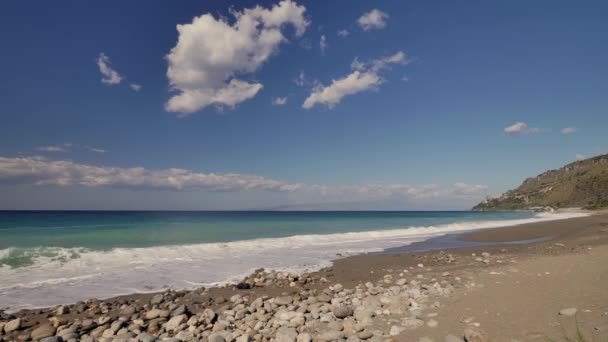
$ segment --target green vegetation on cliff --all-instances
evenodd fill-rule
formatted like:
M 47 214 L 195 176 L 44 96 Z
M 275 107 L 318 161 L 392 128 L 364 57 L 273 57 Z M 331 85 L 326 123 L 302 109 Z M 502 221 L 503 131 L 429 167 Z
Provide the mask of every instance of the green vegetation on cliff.
M 535 177 L 526 179 L 518 188 L 509 191 L 496 198 L 489 197 L 474 207 L 473 210 L 516 210 L 542 208 L 548 207 L 555 208 L 572 208 L 577 207 L 589 209 L 602 209 L 608 207 L 608 154 L 571 163 L 557 170 L 549 170 Z

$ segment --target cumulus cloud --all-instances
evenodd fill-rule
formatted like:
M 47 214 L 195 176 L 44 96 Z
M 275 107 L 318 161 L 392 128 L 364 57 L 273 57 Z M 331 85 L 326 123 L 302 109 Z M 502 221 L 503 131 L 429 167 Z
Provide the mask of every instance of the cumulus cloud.
M 98 57 L 96 62 L 98 66 L 99 70 L 102 75 L 101 81 L 106 84 L 113 85 L 119 84 L 122 81 L 123 77 L 109 65 L 111 64 L 109 57 L 102 52 L 101 52 Z
M 576 128 L 572 127 L 568 127 L 561 129 L 561 133 L 566 135 L 568 134 L 572 134 L 576 132 L 577 130 Z
M 319 44 L 322 54 L 324 54 L 327 47 L 326 37 L 325 35 L 321 35 Z
M 272 104 L 277 106 L 281 106 L 286 104 L 287 102 L 287 97 L 279 97 L 275 98 L 272 98 Z
M 178 40 L 176 45 L 166 57 L 168 64 L 167 76 L 171 87 L 178 92 L 166 104 L 166 110 L 186 115 L 200 110 L 211 105 L 232 107 L 255 96 L 263 87 L 262 83 L 236 78 L 251 74 L 260 68 L 273 54 L 277 53 L 279 45 L 287 40 L 282 31 L 288 25 L 295 27 L 295 36 L 302 36 L 309 24 L 305 17 L 305 8 L 290 0 L 284 0 L 269 9 L 258 6 L 240 11 L 232 11 L 235 20 L 232 24 L 223 18 L 216 18 L 210 13 L 195 17 L 190 24 L 177 25 Z
M 503 129 L 504 133 L 508 135 L 512 135 L 531 134 L 546 132 L 547 130 L 545 129 L 530 127 L 524 122 L 516 122 L 516 123 Z
M 141 90 L 142 86 L 138 84 L 132 83 L 130 85 L 131 89 L 135 91 L 135 92 L 139 92 Z
M 342 78 L 332 81 L 331 85 L 325 86 L 319 83 L 314 87 L 311 93 L 305 100 L 302 107 L 309 110 L 317 104 L 325 105 L 330 108 L 334 108 L 345 96 L 352 95 L 365 91 L 377 89 L 385 81 L 379 74 L 380 71 L 387 68 L 392 64 L 407 64 L 406 54 L 400 51 L 393 55 L 376 59 L 366 63 L 362 62 L 355 58 L 351 64 L 352 72 L 348 75 Z
M 374 9 L 370 11 L 363 14 L 357 21 L 360 27 L 365 31 L 376 29 L 381 29 L 386 27 L 386 21 L 389 17 L 388 14 L 377 9 Z
M 258 190 L 312 196 L 328 200 L 373 200 L 391 198 L 422 199 L 439 198 L 474 199 L 481 197 L 487 190 L 484 185 L 457 183 L 450 187 L 441 187 L 436 185 L 413 186 L 406 184 L 390 184 L 380 183 L 346 186 L 333 186 L 297 183 L 289 183 L 249 174 L 223 173 L 200 173 L 189 170 L 176 168 L 157 170 L 150 170 L 140 167 L 127 168 L 96 166 L 65 160 L 53 160 L 42 157 L 33 156 L 17 158 L 0 157 L 0 183 L 11 184 L 26 184 L 40 186 L 71 186 L 124 188 L 148 190 L 163 190 L 180 191 L 191 190 L 214 191 L 228 191 L 233 192 Z
M 338 30 L 337 33 L 338 36 L 344 38 L 350 35 L 350 32 L 348 30 L 344 29 L 340 30 Z

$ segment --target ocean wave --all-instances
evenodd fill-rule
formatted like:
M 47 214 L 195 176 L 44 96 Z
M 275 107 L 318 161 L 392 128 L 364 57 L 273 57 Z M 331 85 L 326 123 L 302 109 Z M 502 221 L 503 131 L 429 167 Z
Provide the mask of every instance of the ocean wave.
M 81 248 L 40 247 L 32 248 L 10 248 L 0 250 L 0 301 L 21 308 L 24 304 L 18 300 L 28 295 L 30 306 L 43 306 L 59 304 L 94 297 L 108 297 L 133 292 L 148 292 L 171 288 L 189 288 L 229 281 L 236 281 L 258 267 L 296 271 L 312 271 L 329 265 L 339 254 L 343 256 L 380 251 L 389 248 L 406 245 L 443 234 L 585 216 L 581 213 L 542 213 L 526 219 L 477 222 L 464 222 L 434 226 L 401 228 L 358 232 L 298 235 L 278 238 L 264 238 L 226 242 L 134 248 L 116 248 L 108 250 L 96 250 Z

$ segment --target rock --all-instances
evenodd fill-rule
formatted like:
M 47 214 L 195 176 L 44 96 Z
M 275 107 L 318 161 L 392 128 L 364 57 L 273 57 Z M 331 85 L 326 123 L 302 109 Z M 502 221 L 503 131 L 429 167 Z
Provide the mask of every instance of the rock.
M 156 318 L 163 317 L 165 318 L 169 316 L 169 311 L 157 309 L 153 309 L 153 310 L 148 311 L 145 316 L 145 319 L 148 320 L 154 319 Z
M 246 289 L 250 289 L 251 287 L 252 286 L 248 283 L 244 282 L 242 282 L 238 283 L 235 287 L 238 289 L 242 289 L 240 290 Z
M 334 307 L 332 311 L 335 317 L 341 319 L 348 317 L 353 315 L 354 311 L 354 309 L 350 306 L 345 305 L 341 305 L 341 306 Z
M 408 318 L 403 321 L 403 327 L 407 329 L 416 329 L 424 325 L 424 322 L 421 320 L 413 318 Z
M 40 342 L 61 342 L 64 340 L 60 337 L 56 336 L 51 336 L 53 337 L 47 337 L 40 340 Z
M 464 340 L 460 337 L 455 336 L 450 334 L 451 335 L 447 335 L 444 340 L 446 342 L 463 342 Z
M 187 320 L 187 316 L 185 314 L 181 315 L 175 316 L 174 317 L 170 319 L 166 324 L 165 322 L 165 329 L 168 331 L 174 331 L 183 323 Z
M 319 333 L 316 337 L 318 340 L 323 341 L 338 341 L 343 339 L 345 334 L 341 331 L 333 330 L 326 330 L 326 331 Z
M 427 321 L 426 325 L 431 328 L 434 328 L 438 326 L 438 322 L 436 320 L 432 319 L 428 320 L 430 321 Z
M 4 331 L 7 333 L 17 330 L 21 327 L 22 322 L 23 321 L 19 318 L 12 320 L 5 324 L 4 327 Z
M 366 340 L 371 338 L 372 336 L 373 338 L 373 333 L 371 331 L 366 330 L 359 332 L 357 335 L 358 338 L 362 340 Z
M 145 332 L 138 334 L 137 337 L 137 341 L 142 342 L 152 342 L 156 340 L 157 339 L 153 336 Z
M 164 296 L 162 294 L 158 294 L 158 295 L 153 296 L 151 300 L 150 299 L 150 304 L 155 305 L 157 305 L 163 302 Z
M 123 317 L 129 317 L 133 315 L 136 311 L 136 308 L 132 306 L 125 306 L 119 313 L 120 316 Z
M 401 327 L 395 325 L 391 326 L 391 327 L 389 332 L 390 336 L 397 336 L 401 333 L 402 329 Z
M 423 338 L 419 338 L 418 341 L 419 342 L 434 342 L 434 340 L 428 337 L 421 337 Z
M 175 335 L 175 339 L 176 338 L 180 341 L 192 341 L 194 340 L 194 336 L 193 332 L 187 331 L 180 331 L 179 333 Z M 115 339 L 114 342 L 116 341 Z
M 327 303 L 331 302 L 331 297 L 325 294 L 322 294 L 318 296 L 317 295 L 316 300 L 319 302 L 323 303 Z
M 52 325 L 48 324 L 42 324 L 32 331 L 31 336 L 32 340 L 39 340 L 43 338 L 50 337 L 55 335 L 56 330 Z
M 465 342 L 489 342 L 490 340 L 489 335 L 483 330 L 477 327 L 471 326 L 469 326 L 464 329 Z
M 310 342 L 312 341 L 312 337 L 310 334 L 306 333 L 302 333 L 297 336 L 296 342 Z
M 293 297 L 289 296 L 281 296 L 283 297 L 278 297 L 274 298 L 274 304 L 279 305 L 288 305 L 292 303 L 293 301 Z
M 57 307 L 55 311 L 55 315 L 62 316 L 60 315 L 68 314 L 70 312 L 69 307 L 62 305 L 58 307 Z
M 211 334 L 208 339 L 209 342 L 226 342 L 225 338 L 220 334 L 218 333 L 213 333 L 215 334 Z
M 559 315 L 563 316 L 567 316 L 567 317 L 576 315 L 577 311 L 577 309 L 575 308 L 566 308 L 559 311 Z
M 252 340 L 251 336 L 247 335 L 242 335 L 235 339 L 235 342 L 251 342 Z
M 298 336 L 298 334 L 295 329 L 291 328 L 282 327 L 277 330 L 275 337 L 275 342 L 295 342 Z
M 211 324 L 215 322 L 217 318 L 217 315 L 212 309 L 208 308 L 204 310 L 201 316 L 202 319 L 205 324 Z

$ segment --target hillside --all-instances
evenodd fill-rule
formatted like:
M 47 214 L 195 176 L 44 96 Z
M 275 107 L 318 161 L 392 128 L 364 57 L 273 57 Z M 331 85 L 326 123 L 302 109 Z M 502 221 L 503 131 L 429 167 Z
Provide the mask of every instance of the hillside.
M 526 179 L 518 188 L 509 191 L 496 198 L 488 197 L 472 209 L 477 211 L 492 210 L 504 210 L 533 209 L 549 207 L 554 208 L 568 208 L 581 207 L 589 209 L 598 209 L 608 206 L 608 154 L 571 163 L 557 170 L 549 170 L 535 177 Z

